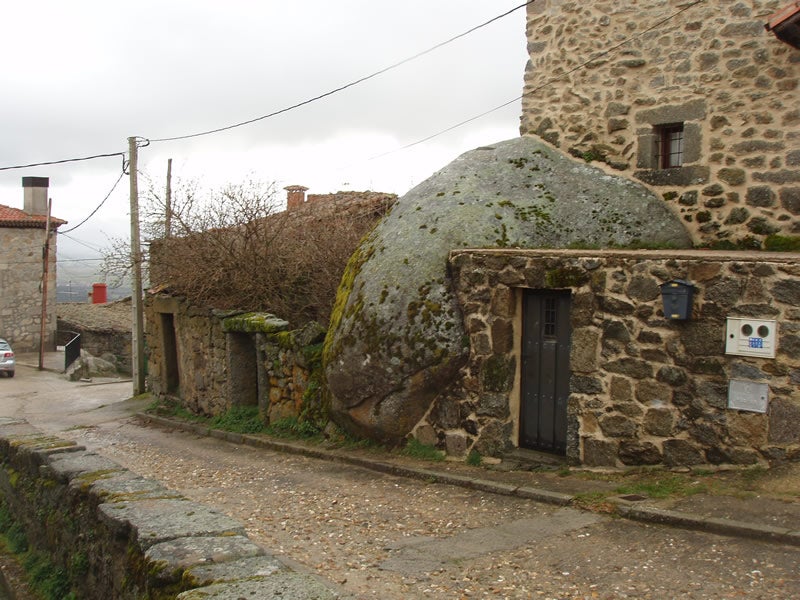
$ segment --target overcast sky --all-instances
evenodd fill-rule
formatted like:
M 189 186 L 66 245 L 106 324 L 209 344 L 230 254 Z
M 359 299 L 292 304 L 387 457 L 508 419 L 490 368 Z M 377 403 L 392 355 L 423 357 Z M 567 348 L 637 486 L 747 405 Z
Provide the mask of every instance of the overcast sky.
M 346 0 L 262 1 L 142 0 L 128 4 L 106 0 L 29 0 L 5 4 L 0 32 L 0 49 L 4 58 L 0 76 L 0 167 L 127 151 L 127 138 L 134 135 L 153 140 L 205 131 L 252 119 L 312 98 L 401 61 L 523 4 L 523 0 Z M 521 96 L 526 57 L 525 12 L 523 8 L 423 57 L 332 96 L 278 116 L 221 133 L 181 141 L 154 142 L 140 151 L 139 169 L 162 187 L 168 158 L 173 158 L 173 178 L 198 181 L 205 189 L 252 178 L 280 185 L 302 184 L 313 193 L 368 189 L 402 194 L 468 149 L 517 136 L 521 105 L 518 101 L 464 126 L 406 150 L 397 150 Z M 21 176 L 49 176 L 54 215 L 76 224 L 85 218 L 109 192 L 121 171 L 122 159 L 112 158 L 0 172 L 0 204 L 22 207 Z M 106 245 L 106 235 L 125 235 L 129 228 L 127 177 L 90 221 L 58 242 L 60 260 L 99 256 L 88 248 Z

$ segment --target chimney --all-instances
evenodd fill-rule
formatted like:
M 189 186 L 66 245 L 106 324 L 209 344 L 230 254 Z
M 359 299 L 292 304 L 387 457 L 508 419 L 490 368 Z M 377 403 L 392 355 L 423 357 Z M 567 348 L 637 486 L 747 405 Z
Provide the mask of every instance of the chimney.
M 22 177 L 22 186 L 24 190 L 24 205 L 23 210 L 30 215 L 47 215 L 49 179 L 48 177 Z
M 307 187 L 296 185 L 291 185 L 284 188 L 287 192 L 287 210 L 291 210 L 302 206 L 305 202 L 305 193 L 308 189 Z

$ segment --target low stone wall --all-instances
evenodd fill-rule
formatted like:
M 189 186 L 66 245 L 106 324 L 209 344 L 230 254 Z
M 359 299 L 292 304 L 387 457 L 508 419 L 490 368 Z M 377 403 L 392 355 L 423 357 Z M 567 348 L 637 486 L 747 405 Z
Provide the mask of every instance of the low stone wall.
M 308 394 L 315 394 L 320 389 L 322 343 L 326 332 L 319 324 L 312 322 L 300 330 L 285 332 L 279 335 L 259 335 L 257 341 L 257 348 L 261 354 L 268 385 L 266 395 L 260 407 L 268 422 L 273 423 L 282 419 L 299 417 L 308 399 Z
M 218 415 L 235 406 L 257 406 L 267 422 L 299 416 L 307 389 L 317 389 L 321 346 L 326 331 L 314 321 L 298 330 L 290 331 L 288 322 L 267 313 L 237 313 L 198 309 L 188 304 L 184 299 L 163 295 L 153 295 L 147 301 L 147 339 L 149 351 L 149 369 L 148 380 L 151 391 L 158 396 L 178 398 L 187 409 L 199 414 Z
M 145 334 L 148 351 L 148 368 L 147 381 L 149 390 L 159 397 L 169 396 L 180 399 L 187 409 L 199 414 L 214 415 L 223 413 L 230 405 L 227 399 L 226 337 L 222 329 L 221 314 L 191 306 L 182 298 L 161 294 L 147 296 L 145 306 Z
M 573 462 L 591 466 L 725 464 L 755 464 L 766 460 L 800 458 L 800 266 L 797 254 L 716 252 L 475 250 L 453 252 L 449 261 L 469 338 L 470 354 L 461 389 L 440 398 L 416 430 L 417 437 L 459 455 L 473 448 L 485 455 L 499 455 L 519 444 L 523 292 L 527 290 L 571 290 L 570 334 L 566 456 Z M 726 317 L 746 317 L 777 321 L 777 351 L 774 359 L 726 354 Z M 690 280 L 696 287 L 691 319 L 684 321 L 665 319 L 659 285 L 674 279 Z M 729 408 L 729 384 L 733 381 L 767 385 L 768 409 L 765 413 Z
M 113 362 L 120 372 L 128 374 L 132 373 L 132 336 L 131 332 L 132 312 L 130 297 L 119 301 L 102 304 L 76 303 L 61 303 L 57 304 L 58 332 L 72 332 L 81 334 L 81 348 L 93 356 L 100 357 L 110 354 L 114 357 Z M 60 343 L 64 343 L 66 339 L 60 338 Z
M 30 548 L 45 555 L 68 575 L 72 591 L 77 597 L 88 600 L 178 598 L 182 600 L 244 597 L 297 599 L 306 598 L 334 599 L 335 595 L 314 577 L 292 571 L 246 537 L 242 525 L 230 518 L 126 470 L 115 463 L 73 443 L 43 434 L 23 421 L 4 418 L 0 420 L 0 499 L 14 522 L 22 527 Z

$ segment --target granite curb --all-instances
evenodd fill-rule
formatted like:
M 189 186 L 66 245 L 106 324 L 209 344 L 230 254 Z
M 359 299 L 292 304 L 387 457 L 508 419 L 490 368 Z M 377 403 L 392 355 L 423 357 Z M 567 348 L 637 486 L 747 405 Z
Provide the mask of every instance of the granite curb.
M 166 488 L 157 480 L 144 478 L 73 441 L 46 434 L 21 418 L 0 417 L 0 492 L 3 508 L 34 550 L 46 556 L 63 574 L 67 585 L 81 598 L 214 598 L 236 600 L 244 594 L 257 598 L 279 597 L 292 600 L 348 598 L 334 584 L 303 567 L 294 566 L 274 556 L 247 536 L 244 525 L 230 516 Z
M 580 494 L 571 494 L 535 487 L 523 486 L 440 471 L 433 468 L 419 468 L 400 465 L 362 456 L 356 456 L 343 451 L 316 448 L 249 435 L 213 429 L 207 426 L 144 413 L 137 413 L 136 417 L 143 421 L 215 438 L 232 443 L 351 465 L 385 474 L 450 485 L 501 495 L 516 497 L 554 505 L 581 507 Z M 800 546 L 800 530 L 758 523 L 706 516 L 688 512 L 636 505 L 621 498 L 612 497 L 604 499 L 608 514 L 635 521 L 649 523 L 767 542 Z

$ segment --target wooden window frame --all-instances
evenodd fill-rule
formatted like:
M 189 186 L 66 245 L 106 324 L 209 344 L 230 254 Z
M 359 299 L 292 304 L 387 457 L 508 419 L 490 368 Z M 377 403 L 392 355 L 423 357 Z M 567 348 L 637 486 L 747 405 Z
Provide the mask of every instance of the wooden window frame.
M 656 143 L 656 165 L 661 169 L 665 169 L 678 168 L 683 166 L 684 149 L 684 122 L 676 123 L 662 124 L 654 127 L 655 133 L 657 138 Z

